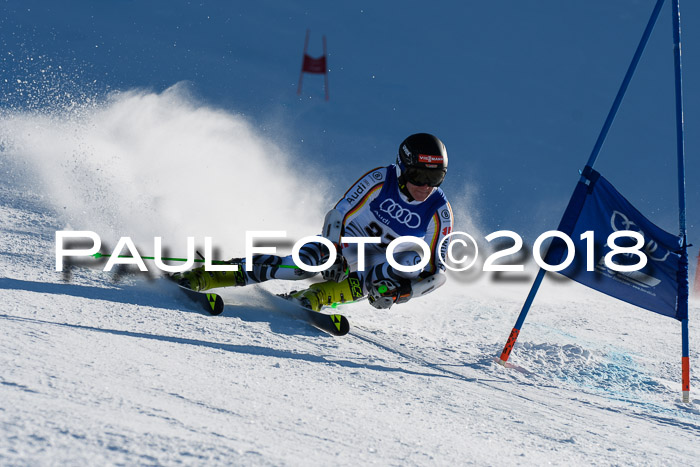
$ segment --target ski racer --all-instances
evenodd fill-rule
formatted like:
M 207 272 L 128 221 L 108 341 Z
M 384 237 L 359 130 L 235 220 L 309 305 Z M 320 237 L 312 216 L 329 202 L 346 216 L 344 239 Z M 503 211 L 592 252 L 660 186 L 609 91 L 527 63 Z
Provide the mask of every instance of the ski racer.
M 421 133 L 410 136 L 401 143 L 395 164 L 370 170 L 348 190 L 326 217 L 337 219 L 341 224 L 341 237 L 379 237 L 381 243 L 368 243 L 361 245 L 354 243 L 339 244 L 339 238 L 329 238 L 337 248 L 336 261 L 322 273 L 324 282 L 312 284 L 309 288 L 290 294 L 304 306 L 319 312 L 322 306 L 357 300 L 365 296 L 374 308 L 384 309 L 430 292 L 445 283 L 445 267 L 443 263 L 453 225 L 453 214 L 449 203 L 440 186 L 446 174 L 448 162 L 446 148 L 438 138 L 430 134 Z M 307 279 L 317 274 L 296 267 L 292 256 L 257 255 L 252 257 L 253 267 L 251 271 L 246 271 L 245 259 L 233 259 L 228 263 L 240 265 L 236 272 L 205 271 L 204 267 L 193 269 L 178 276 L 180 284 L 196 291 L 228 286 L 242 286 L 274 279 L 293 280 Z M 403 236 L 411 236 L 423 239 L 430 249 L 430 260 L 421 271 L 403 272 L 391 266 L 386 257 L 387 247 L 392 240 Z M 320 241 L 305 244 L 299 251 L 299 257 L 306 265 L 315 266 L 325 263 L 329 257 L 329 249 Z M 395 261 L 402 266 L 412 266 L 421 262 L 421 255 L 414 251 L 412 243 L 400 243 L 393 254 Z M 358 262 L 364 262 L 364 269 L 358 269 Z

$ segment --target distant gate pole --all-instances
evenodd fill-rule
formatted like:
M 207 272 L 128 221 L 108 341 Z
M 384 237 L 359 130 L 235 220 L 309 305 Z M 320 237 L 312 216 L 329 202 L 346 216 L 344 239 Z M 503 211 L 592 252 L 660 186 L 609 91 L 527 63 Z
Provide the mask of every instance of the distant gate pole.
M 309 56 L 307 52 L 310 33 L 310 29 L 307 29 L 304 47 L 302 64 L 297 94 L 301 96 L 302 89 L 303 73 L 320 74 L 324 74 L 324 81 L 325 99 L 329 101 L 328 73 L 327 64 L 327 56 L 326 35 L 322 36 L 323 48 L 323 56 L 316 58 Z

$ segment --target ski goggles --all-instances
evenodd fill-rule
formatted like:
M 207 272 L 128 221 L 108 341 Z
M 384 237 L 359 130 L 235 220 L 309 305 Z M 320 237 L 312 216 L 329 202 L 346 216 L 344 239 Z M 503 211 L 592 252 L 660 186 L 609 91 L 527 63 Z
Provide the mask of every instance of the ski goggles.
M 430 169 L 419 167 L 410 167 L 405 170 L 404 174 L 407 181 L 416 186 L 423 186 L 438 187 L 444 180 L 446 173 L 446 169 Z

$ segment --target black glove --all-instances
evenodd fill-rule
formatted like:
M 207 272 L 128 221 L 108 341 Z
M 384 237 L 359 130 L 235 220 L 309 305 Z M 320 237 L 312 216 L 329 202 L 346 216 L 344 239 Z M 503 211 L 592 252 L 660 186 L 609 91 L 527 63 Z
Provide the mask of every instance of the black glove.
M 327 269 L 321 272 L 322 278 L 326 281 L 333 281 L 339 283 L 343 281 L 348 278 L 349 273 L 349 269 L 347 261 L 342 255 L 343 254 L 338 253 L 336 257 L 336 261 Z
M 390 280 L 383 280 L 375 281 L 370 287 L 368 291 L 368 299 L 370 304 L 377 309 L 388 309 L 395 303 L 399 304 L 407 302 L 411 298 L 412 294 L 411 281 L 407 279 L 403 279 L 398 282 Z

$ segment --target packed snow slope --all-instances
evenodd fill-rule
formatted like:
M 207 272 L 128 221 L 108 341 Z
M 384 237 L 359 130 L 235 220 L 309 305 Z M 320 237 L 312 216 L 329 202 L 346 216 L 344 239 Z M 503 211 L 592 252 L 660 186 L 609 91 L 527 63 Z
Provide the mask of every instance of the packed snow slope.
M 101 235 L 106 253 L 120 236 L 132 236 L 144 256 L 153 254 L 152 236 L 161 235 L 175 256 L 184 250 L 186 235 L 213 236 L 222 258 L 240 254 L 244 230 L 288 230 L 290 238 L 311 234 L 336 193 L 313 167 L 296 168 L 274 142 L 260 136 L 239 116 L 201 106 L 174 89 L 162 94 L 123 93 L 78 112 L 4 112 L 0 131 L 0 303 L 0 465 L 132 465 L 136 464 L 261 465 L 510 465 L 572 464 L 687 465 L 698 459 L 700 427 L 696 376 L 692 378 L 692 404 L 680 403 L 680 326 L 677 321 L 644 311 L 560 279 L 548 279 L 537 298 L 506 368 L 494 362 L 511 330 L 530 283 L 529 273 L 487 278 L 483 273 L 455 276 L 439 292 L 381 312 L 362 302 L 341 309 L 353 326 L 349 335 L 336 339 L 313 328 L 267 292 L 284 292 L 299 284 L 268 283 L 256 288 L 221 291 L 227 303 L 223 315 L 211 318 L 153 271 L 147 274 L 128 267 L 106 273 L 98 261 L 79 261 L 63 273 L 55 272 L 55 232 L 63 229 L 92 230 Z M 691 365 L 697 369 L 698 303 L 690 304 Z M 470 222 L 467 208 L 459 212 L 462 227 Z M 317 187 L 318 197 L 305 197 L 309 183 Z

